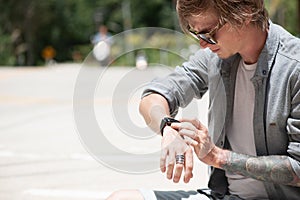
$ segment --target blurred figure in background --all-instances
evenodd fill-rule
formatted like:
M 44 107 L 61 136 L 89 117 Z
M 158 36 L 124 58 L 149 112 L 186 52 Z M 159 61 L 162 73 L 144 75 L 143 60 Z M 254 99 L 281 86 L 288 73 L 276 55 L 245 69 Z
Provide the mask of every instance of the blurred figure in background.
M 43 57 L 45 61 L 45 65 L 52 65 L 56 64 L 56 60 L 55 62 L 54 58 L 56 55 L 56 50 L 51 46 L 46 46 L 42 51 L 42 57 Z
M 111 33 L 108 32 L 108 28 L 104 25 L 100 25 L 97 33 L 92 37 L 91 41 L 93 45 L 95 45 L 99 43 L 101 41 L 105 41 L 107 40 L 112 36 Z
M 108 28 L 104 25 L 100 25 L 97 33 L 92 37 L 91 42 L 94 46 L 93 51 L 93 53 L 95 57 L 100 63 L 101 66 L 107 66 L 110 60 L 110 48 L 112 44 L 111 33 L 108 32 Z

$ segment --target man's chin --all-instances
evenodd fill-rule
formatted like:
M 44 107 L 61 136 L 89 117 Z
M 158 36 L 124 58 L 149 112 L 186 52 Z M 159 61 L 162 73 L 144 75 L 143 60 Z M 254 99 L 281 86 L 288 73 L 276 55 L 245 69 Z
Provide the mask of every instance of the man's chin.
M 226 59 L 230 57 L 232 55 L 227 54 L 223 54 L 223 53 L 219 51 L 219 52 L 216 53 L 219 58 L 222 59 Z

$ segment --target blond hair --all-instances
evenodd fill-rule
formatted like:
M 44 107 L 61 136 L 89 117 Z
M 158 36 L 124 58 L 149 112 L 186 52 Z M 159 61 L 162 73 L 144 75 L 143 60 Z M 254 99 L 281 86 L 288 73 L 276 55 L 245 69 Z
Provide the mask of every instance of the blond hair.
M 241 27 L 247 20 L 251 19 L 251 22 L 261 29 L 265 31 L 268 27 L 268 22 L 269 18 L 268 13 L 264 5 L 264 0 L 177 0 L 177 6 L 176 6 L 179 19 L 181 27 L 184 32 L 188 32 L 188 26 L 189 24 L 188 19 L 208 12 L 215 12 L 218 16 L 220 25 L 225 25 L 223 24 L 228 23 L 234 27 Z

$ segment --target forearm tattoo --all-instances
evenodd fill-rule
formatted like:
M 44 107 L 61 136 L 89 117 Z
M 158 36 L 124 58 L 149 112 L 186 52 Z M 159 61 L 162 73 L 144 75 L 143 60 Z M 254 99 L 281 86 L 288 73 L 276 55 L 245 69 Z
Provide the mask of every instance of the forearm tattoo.
M 263 181 L 286 185 L 290 185 L 300 187 L 300 180 L 293 170 L 289 160 L 287 156 L 274 156 L 252 157 L 228 151 L 225 161 L 221 166 L 224 170 L 241 175 Z

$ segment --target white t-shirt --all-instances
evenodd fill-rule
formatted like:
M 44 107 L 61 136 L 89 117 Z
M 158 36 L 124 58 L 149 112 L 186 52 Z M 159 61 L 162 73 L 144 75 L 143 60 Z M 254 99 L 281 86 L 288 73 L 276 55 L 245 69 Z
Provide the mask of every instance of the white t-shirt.
M 255 99 L 255 94 L 254 87 L 251 81 L 256 69 L 258 63 L 250 65 L 245 64 L 243 60 L 241 60 L 237 73 L 236 81 L 234 102 L 233 113 L 233 118 L 231 126 L 227 134 L 227 137 L 233 152 L 249 155 L 252 156 L 257 156 L 256 151 L 254 138 L 253 123 L 253 118 Z M 226 172 L 229 184 L 229 191 L 231 194 L 235 194 L 245 199 L 268 199 L 267 193 L 262 182 L 251 178 L 247 178 L 241 175 L 234 174 Z

